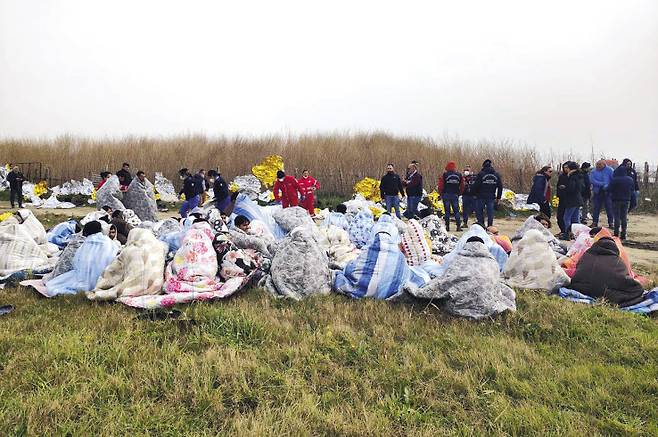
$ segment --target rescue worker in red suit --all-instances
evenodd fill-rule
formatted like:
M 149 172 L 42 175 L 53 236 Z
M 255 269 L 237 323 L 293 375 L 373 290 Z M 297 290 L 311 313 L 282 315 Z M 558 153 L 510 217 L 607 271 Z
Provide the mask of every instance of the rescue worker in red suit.
M 302 177 L 297 180 L 299 187 L 301 195 L 301 206 L 308 211 L 311 216 L 315 216 L 314 199 L 314 192 L 320 188 L 320 184 L 315 178 L 311 177 L 309 171 L 305 168 L 302 173 Z
M 299 205 L 299 200 L 300 188 L 296 179 L 292 176 L 287 176 L 284 171 L 279 170 L 277 173 L 277 179 L 273 187 L 273 193 L 276 201 L 280 201 L 283 208 L 286 208 Z

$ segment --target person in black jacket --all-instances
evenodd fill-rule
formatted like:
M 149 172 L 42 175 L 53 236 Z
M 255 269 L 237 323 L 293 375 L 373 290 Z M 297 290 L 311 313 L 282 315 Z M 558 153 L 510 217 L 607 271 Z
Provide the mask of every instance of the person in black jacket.
M 120 185 L 123 189 L 124 192 L 132 181 L 133 178 L 130 172 L 130 166 L 128 162 L 123 162 L 121 170 L 117 171 L 116 175 L 117 175 L 119 179 Z
M 476 200 L 473 188 L 477 175 L 473 174 L 470 166 L 468 165 L 463 168 L 464 186 L 464 190 L 462 196 L 462 212 L 463 226 L 468 227 L 468 220 L 470 216 L 476 209 Z
M 214 198 L 217 209 L 224 214 L 231 202 L 230 196 L 229 187 L 227 183 L 223 178 L 219 172 L 217 172 L 214 179 L 213 188 Z
M 417 216 L 417 209 L 418 205 L 422 199 L 423 193 L 423 179 L 418 169 L 418 165 L 417 161 L 413 161 L 408 167 L 406 175 L 403 184 L 405 186 L 407 199 L 407 208 L 404 214 L 409 220 Z
M 19 208 L 22 208 L 23 197 L 22 192 L 22 186 L 25 178 L 18 166 L 14 166 L 7 176 L 7 180 L 10 186 L 10 201 L 12 210 L 15 206 L 15 202 L 19 203 L 18 204 Z
M 400 176 L 395 172 L 394 165 L 389 163 L 387 166 L 386 173 L 381 179 L 380 184 L 380 195 L 385 201 L 386 209 L 389 214 L 394 207 L 397 218 L 401 218 L 399 200 L 399 195 L 403 193 L 403 185 Z
M 490 159 L 486 159 L 483 163 L 482 168 L 477 176 L 473 186 L 473 190 L 477 198 L 476 205 L 476 216 L 479 223 L 484 224 L 484 211 L 486 206 L 487 218 L 487 227 L 493 226 L 494 205 L 498 203 L 502 196 L 503 185 L 501 176 L 495 170 Z
M 563 239 L 568 240 L 570 239 L 571 225 L 580 222 L 579 217 L 580 209 L 583 203 L 582 194 L 583 190 L 582 175 L 579 170 L 579 165 L 574 162 L 569 162 L 566 186 L 563 192 L 563 196 L 560 202 L 564 204 L 564 232 Z
M 444 209 L 445 213 L 444 217 L 447 231 L 450 231 L 450 219 L 451 209 L 455 219 L 457 227 L 457 231 L 461 231 L 461 219 L 458 200 L 460 195 L 464 190 L 464 178 L 457 170 L 456 162 L 450 160 L 445 167 L 445 172 L 439 177 L 437 189 L 443 201 Z
M 561 233 L 557 235 L 564 235 L 566 231 L 564 224 L 565 202 L 562 200 L 565 195 L 565 190 L 567 186 L 569 168 L 568 168 L 570 161 L 568 161 L 561 165 L 562 171 L 558 177 L 556 194 L 559 202 L 556 215 L 557 223 Z
M 194 176 L 189 172 L 187 168 L 183 168 L 179 170 L 179 175 L 184 184 L 178 195 L 185 195 L 185 199 L 181 207 L 179 212 L 182 218 L 186 218 L 189 212 L 198 206 L 200 196 L 198 195 Z
M 627 222 L 627 215 L 635 185 L 632 177 L 628 175 L 628 167 L 622 165 L 615 170 L 608 189 L 612 198 L 614 222 L 614 236 L 620 236 L 621 240 L 626 240 Z M 620 232 L 620 225 L 621 227 L 621 235 Z
M 629 208 L 629 212 L 636 208 L 638 204 L 638 200 L 640 192 L 638 180 L 636 171 L 631 160 L 626 157 L 622 162 L 622 166 L 626 166 L 627 170 L 628 176 L 632 178 L 634 182 L 634 188 L 631 196 Z
M 581 177 L 583 184 L 583 190 L 582 194 L 583 200 L 583 205 L 580 212 L 580 223 L 587 224 L 588 214 L 589 216 L 590 203 L 592 195 L 591 182 L 589 178 L 589 174 L 592 168 L 590 162 L 582 162 L 580 169 Z
M 542 167 L 533 178 L 532 187 L 526 203 L 530 204 L 534 203 L 538 204 L 540 208 L 540 212 L 550 219 L 551 215 L 551 208 L 550 204 L 551 198 L 551 191 L 550 180 L 552 176 L 553 170 L 550 165 Z

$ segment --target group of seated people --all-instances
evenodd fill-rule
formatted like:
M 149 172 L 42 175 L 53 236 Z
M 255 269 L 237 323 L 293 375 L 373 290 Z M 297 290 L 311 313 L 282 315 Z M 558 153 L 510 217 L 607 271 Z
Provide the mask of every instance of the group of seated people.
M 23 210 L 0 224 L 0 248 L 8 255 L 0 255 L 0 281 L 23 269 L 11 244 L 18 240 L 31 247 L 37 259 L 24 265 L 32 270 L 40 263 L 49 272 L 35 288 L 40 287 L 47 296 L 85 292 L 90 300 L 116 300 L 139 308 L 156 307 L 228 296 L 249 283 L 258 283 L 276 296 L 301 299 L 311 295 L 335 292 L 356 298 L 398 299 L 403 297 L 434 300 L 452 314 L 478 319 L 515 309 L 515 293 L 512 287 L 550 290 L 570 290 L 626 307 L 646 301 L 643 279 L 634 274 L 622 244 L 605 229 L 575 228 L 576 240 L 570 248 L 552 235 L 548 218 L 540 214 L 527 219 L 511 239 L 503 235 L 496 228 L 473 224 L 460 239 L 451 236 L 435 215 L 404 221 L 385 213 L 376 220 L 369 208 L 351 201 L 338 206 L 317 225 L 304 209 L 297 207 L 260 206 L 244 195 L 233 196 L 232 214 L 227 217 L 214 208 L 196 208 L 185 218 L 172 218 L 133 226 L 126 221 L 123 211 L 107 205 L 78 222 L 71 220 L 57 225 L 47 232 L 29 211 Z

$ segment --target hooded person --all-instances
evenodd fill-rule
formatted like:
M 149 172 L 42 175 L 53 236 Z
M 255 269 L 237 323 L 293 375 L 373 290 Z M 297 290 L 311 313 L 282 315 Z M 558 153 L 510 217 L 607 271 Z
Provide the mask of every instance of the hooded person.
M 473 185 L 473 190 L 477 198 L 476 205 L 476 215 L 478 222 L 484 224 L 484 214 L 486 208 L 487 218 L 487 226 L 492 226 L 494 217 L 494 207 L 500 200 L 502 196 L 503 184 L 501 176 L 494 168 L 491 159 L 486 159 L 483 163 L 481 171 L 479 172 Z
M 84 242 L 86 238 L 80 233 L 76 233 L 69 239 L 65 247 L 59 256 L 55 265 L 52 271 L 43 276 L 43 283 L 46 284 L 52 279 L 73 269 L 73 260 L 76 252 Z
M 67 244 L 70 238 L 76 233 L 80 231 L 80 226 L 76 220 L 71 219 L 65 222 L 60 223 L 56 225 L 50 230 L 46 233 L 48 242 L 52 243 L 56 245 L 62 250 Z
M 333 225 L 319 227 L 319 232 L 321 237 L 319 243 L 326 251 L 330 262 L 329 268 L 343 270 L 348 263 L 357 257 L 360 252 L 349 239 L 349 234 L 343 229 Z
M 457 227 L 457 231 L 461 231 L 461 217 L 459 207 L 459 197 L 464 191 L 464 179 L 461 173 L 457 172 L 457 164 L 453 161 L 449 161 L 445 167 L 445 172 L 438 178 L 438 192 L 441 196 L 444 205 L 446 230 L 450 231 L 450 221 L 451 209 L 454 216 Z
M 508 259 L 508 256 L 504 249 L 495 242 L 487 233 L 485 229 L 478 223 L 472 225 L 467 232 L 466 231 L 457 242 L 454 249 L 443 257 L 443 262 L 439 269 L 444 272 L 454 260 L 456 257 L 459 251 L 468 241 L 472 237 L 477 237 L 481 239 L 499 266 L 499 271 L 502 272 Z
M 496 315 L 506 311 L 516 311 L 515 294 L 510 287 L 503 283 L 500 277 L 498 264 L 485 245 L 484 241 L 481 237 L 472 235 L 459 248 L 454 251 L 454 258 L 449 266 L 441 276 L 436 277 L 425 286 L 411 291 L 414 296 L 421 299 L 437 300 L 443 309 L 454 315 L 478 320 Z
M 320 183 L 314 178 L 310 174 L 309 170 L 304 169 L 302 173 L 302 177 L 297 180 L 301 197 L 301 204 L 302 208 L 306 209 L 311 217 L 315 216 L 314 202 L 315 202 L 314 194 L 316 190 L 320 188 Z
M 126 207 L 134 211 L 141 221 L 157 222 L 157 206 L 155 198 L 154 187 L 152 183 L 146 178 L 144 171 L 138 171 L 136 179 L 133 179 L 124 195 L 124 203 Z
M 404 231 L 400 236 L 400 248 L 405 256 L 409 266 L 420 266 L 429 261 L 435 261 L 432 255 L 432 250 L 425 235 L 423 226 L 415 219 L 411 219 L 404 224 Z
M 317 294 L 328 294 L 331 290 L 331 274 L 328 266 L 329 260 L 326 253 L 319 245 L 311 229 L 305 226 L 294 228 L 278 245 L 272 261 L 270 270 L 264 281 L 265 288 L 276 297 L 286 297 L 298 300 Z
M 151 231 L 146 229 L 136 228 L 131 231 L 125 246 L 120 253 L 104 271 L 96 284 L 94 290 L 86 293 L 88 300 L 115 300 L 122 297 L 131 297 L 156 294 L 161 292 L 164 281 L 164 272 L 166 248 L 165 244 L 157 240 Z
M 532 230 L 536 230 L 542 233 L 552 250 L 558 255 L 563 255 L 567 253 L 567 249 L 566 245 L 560 242 L 550 231 L 551 224 L 549 218 L 542 214 L 538 214 L 533 216 L 528 217 L 511 239 L 513 247 L 519 242 L 528 231 Z
M 280 170 L 277 173 L 277 178 L 273 187 L 273 194 L 276 201 L 281 203 L 282 207 L 286 208 L 299 205 L 300 189 L 298 182 L 293 176 L 286 175 L 284 171 Z
M 439 219 L 435 214 L 422 218 L 419 222 L 428 236 L 430 241 L 430 246 L 433 254 L 443 255 L 452 251 L 454 248 L 458 240 L 455 236 L 447 232 L 444 222 Z
M 399 247 L 400 237 L 398 229 L 390 215 L 383 215 L 373 227 L 371 237 L 356 259 L 348 263 L 343 271 L 337 271 L 334 276 L 333 285 L 334 290 L 354 298 L 360 298 L 367 297 L 379 299 L 390 299 L 398 297 L 407 289 L 420 287 L 429 281 L 430 277 L 424 270 L 411 268 Z
M 349 223 L 346 217 L 347 208 L 344 204 L 340 204 L 336 206 L 335 211 L 331 211 L 320 225 L 320 227 L 324 227 L 335 226 L 345 231 L 349 231 Z
M 636 208 L 638 203 L 638 199 L 640 194 L 640 191 L 637 174 L 632 162 L 629 158 L 625 158 L 621 165 L 627 167 L 627 175 L 633 179 L 633 190 L 631 196 L 629 208 L 629 212 Z
M 613 206 L 614 228 L 614 236 L 620 237 L 622 241 L 626 239 L 627 225 L 627 215 L 630 208 L 630 204 L 634 190 L 635 184 L 632 177 L 628 175 L 628 168 L 623 165 L 614 170 L 613 177 L 609 185 L 609 190 Z M 621 235 L 620 233 L 621 226 Z
M 491 226 L 486 229 L 487 233 L 505 252 L 509 255 L 512 251 L 513 247 L 512 243 L 510 239 L 507 235 L 501 234 L 497 227 Z
M 63 294 L 74 294 L 93 290 L 99 278 L 105 269 L 115 258 L 118 252 L 118 248 L 107 236 L 103 234 L 101 224 L 96 221 L 91 221 L 84 226 L 82 234 L 86 239 L 75 253 L 71 270 L 50 280 L 46 285 L 46 294 L 51 297 Z
M 578 264 L 574 275 L 568 288 L 594 298 L 604 298 L 610 302 L 623 307 L 633 305 L 642 301 L 644 292 L 642 285 L 630 276 L 627 267 L 621 258 L 619 250 L 614 240 L 608 237 L 603 237 L 594 243 L 583 255 Z
M 552 166 L 544 166 L 537 172 L 533 178 L 532 185 L 527 201 L 528 204 L 538 204 L 541 212 L 547 216 L 550 220 L 551 214 L 551 203 L 552 197 L 550 181 L 553 171 Z
M 270 233 L 258 236 L 251 233 L 251 222 L 245 216 L 239 215 L 234 218 L 234 225 L 229 231 L 230 238 L 233 244 L 239 249 L 251 249 L 256 251 L 266 258 L 272 258 L 272 255 L 267 247 L 276 241 Z M 266 230 L 265 226 L 262 227 Z
M 569 278 L 558 263 L 555 253 L 548 244 L 546 236 L 537 230 L 529 230 L 513 249 L 509 259 L 502 274 L 507 284 L 513 287 L 532 289 L 541 289 L 549 291 L 555 290 L 569 283 Z

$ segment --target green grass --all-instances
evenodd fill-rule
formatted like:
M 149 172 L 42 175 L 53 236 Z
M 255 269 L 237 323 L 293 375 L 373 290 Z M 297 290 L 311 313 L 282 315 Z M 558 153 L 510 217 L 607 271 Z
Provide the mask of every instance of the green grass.
M 136 311 L 122 305 L 92 303 L 79 296 L 47 300 L 24 288 L 12 288 L 0 293 L 0 303 L 14 303 L 16 311 L 0 318 L 0 434 L 151 435 L 207 434 L 342 435 L 545 434 L 658 434 L 658 325 L 655 319 L 629 314 L 604 306 L 585 306 L 530 292 L 519 293 L 518 312 L 481 323 L 448 317 L 432 306 L 349 300 L 338 295 L 297 302 L 275 300 L 261 290 L 251 289 L 225 301 L 185 306 L 183 319 L 154 322 L 138 320 Z

